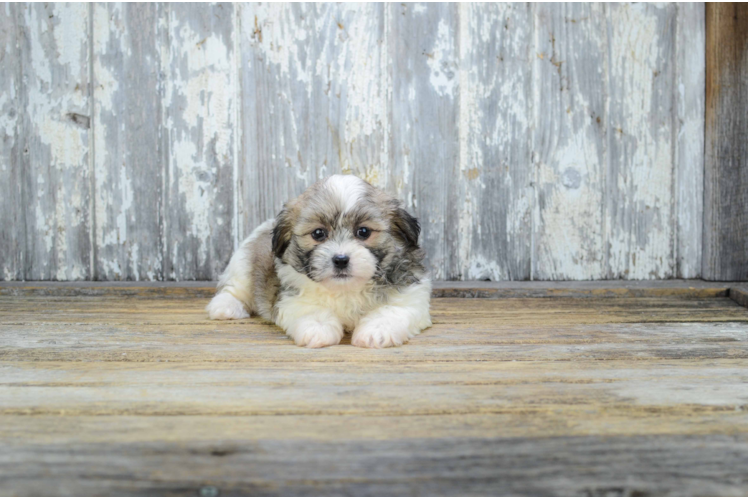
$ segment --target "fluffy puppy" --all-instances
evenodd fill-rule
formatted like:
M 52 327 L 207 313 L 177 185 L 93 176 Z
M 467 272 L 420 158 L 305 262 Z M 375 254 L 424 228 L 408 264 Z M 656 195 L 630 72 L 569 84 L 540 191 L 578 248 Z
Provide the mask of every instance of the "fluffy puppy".
M 316 348 L 338 344 L 346 332 L 352 333 L 352 344 L 360 347 L 379 348 L 399 346 L 431 324 L 429 309 L 431 286 L 422 264 L 423 254 L 418 245 L 420 229 L 418 221 L 406 212 L 399 201 L 353 175 L 334 175 L 313 185 L 298 198 L 286 204 L 276 219 L 267 221 L 254 230 L 232 257 L 218 284 L 217 293 L 206 308 L 211 319 L 240 319 L 255 314 L 276 323 L 300 346 Z

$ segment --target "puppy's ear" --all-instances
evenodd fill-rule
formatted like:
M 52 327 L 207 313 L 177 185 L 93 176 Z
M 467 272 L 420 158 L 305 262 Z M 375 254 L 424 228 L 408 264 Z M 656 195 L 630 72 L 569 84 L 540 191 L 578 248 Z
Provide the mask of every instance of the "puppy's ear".
M 289 209 L 285 208 L 277 215 L 272 235 L 272 248 L 274 255 L 278 258 L 282 258 L 283 255 L 290 243 L 292 234 L 292 224 Z
M 393 211 L 391 220 L 393 235 L 405 244 L 407 248 L 417 248 L 420 231 L 420 225 L 417 219 L 409 214 L 404 208 L 399 206 Z

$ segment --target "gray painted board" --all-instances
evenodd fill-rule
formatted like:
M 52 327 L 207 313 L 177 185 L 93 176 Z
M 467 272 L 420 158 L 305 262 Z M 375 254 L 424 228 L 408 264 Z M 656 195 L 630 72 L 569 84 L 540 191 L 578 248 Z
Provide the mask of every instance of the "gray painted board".
M 17 4 L 5 4 L 0 6 L 0 63 L 4 69 L 0 73 L 0 280 L 16 280 L 23 279 L 24 273 L 25 238 L 24 205 L 22 185 L 21 151 L 17 131 L 20 121 L 19 105 L 20 101 L 19 94 L 21 82 L 16 13 L 18 8 Z
M 536 49 L 534 41 L 534 6 L 527 4 L 503 4 L 461 4 L 459 14 L 459 98 L 458 107 L 459 163 L 448 182 L 457 189 L 449 204 L 456 213 L 447 230 L 452 254 L 449 279 L 527 280 L 531 278 L 532 248 L 532 214 L 534 199 L 532 155 L 533 103 L 533 65 Z
M 93 75 L 95 171 L 95 252 L 94 275 L 96 280 L 150 280 L 163 279 L 161 238 L 163 173 L 160 154 L 161 147 L 160 53 L 158 41 L 158 5 L 151 3 L 109 3 L 93 5 Z
M 202 4 L 156 4 L 140 5 L 2 5 L 2 14 L 18 24 L 3 23 L 2 110 L 0 279 L 216 280 L 240 240 L 318 178 L 335 173 L 354 173 L 398 195 L 421 221 L 428 265 L 434 279 L 651 279 L 699 277 L 702 257 L 705 32 L 703 4 Z
M 574 3 L 537 4 L 534 64 L 536 87 L 534 106 L 537 126 L 534 132 L 534 161 L 537 202 L 534 223 L 533 279 L 598 279 L 608 274 L 605 268 L 606 247 L 604 237 L 605 190 L 604 185 L 606 163 L 607 107 L 606 71 L 608 66 L 608 45 L 605 6 L 598 4 Z
M 19 13 L 22 83 L 22 125 L 18 129 L 18 146 L 23 148 L 21 164 L 24 188 L 26 246 L 24 279 L 40 280 L 72 280 L 89 279 L 91 275 L 90 205 L 91 157 L 91 115 L 89 51 L 90 7 L 86 4 L 39 4 L 17 4 Z
M 703 3 L 680 3 L 678 7 L 675 48 L 676 52 L 675 70 L 676 74 L 675 84 L 677 141 L 674 145 L 675 163 L 675 190 L 674 195 L 677 240 L 675 250 L 676 273 L 678 278 L 698 276 L 701 270 L 704 194 L 704 139 L 705 89 L 705 44 L 705 8 Z
M 408 209 L 417 216 L 422 226 L 421 241 L 427 252 L 427 263 L 431 270 L 433 279 L 444 279 L 450 262 L 455 257 L 453 245 L 449 245 L 451 231 L 455 230 L 453 199 L 450 195 L 450 185 L 458 158 L 458 110 L 459 58 L 457 42 L 458 30 L 458 6 L 454 4 L 389 4 L 391 11 L 392 67 L 392 136 L 393 172 Z
M 608 247 L 607 262 L 607 277 L 611 279 L 640 279 L 669 278 L 674 276 L 673 173 L 674 167 L 673 154 L 674 128 L 673 124 L 674 66 L 663 61 L 675 61 L 674 43 L 676 6 L 647 4 L 608 4 L 609 72 L 607 82 L 609 94 L 607 120 L 608 167 L 606 173 L 606 210 L 604 239 Z
M 165 74 L 164 118 L 169 137 L 168 141 L 164 241 L 164 279 L 209 279 L 218 275 L 226 266 L 233 250 L 234 188 L 237 156 L 236 148 L 237 81 L 235 55 L 235 24 L 234 9 L 231 4 L 174 4 L 165 4 L 164 22 L 168 40 L 162 61 L 162 70 Z

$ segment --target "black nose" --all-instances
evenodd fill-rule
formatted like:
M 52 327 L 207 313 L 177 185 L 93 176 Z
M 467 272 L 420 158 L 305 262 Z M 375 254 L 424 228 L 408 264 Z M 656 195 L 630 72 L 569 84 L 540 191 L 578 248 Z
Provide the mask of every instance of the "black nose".
M 332 258 L 332 260 L 334 265 L 337 269 L 341 269 L 341 270 L 346 268 L 350 260 L 348 256 L 344 255 L 337 255 Z

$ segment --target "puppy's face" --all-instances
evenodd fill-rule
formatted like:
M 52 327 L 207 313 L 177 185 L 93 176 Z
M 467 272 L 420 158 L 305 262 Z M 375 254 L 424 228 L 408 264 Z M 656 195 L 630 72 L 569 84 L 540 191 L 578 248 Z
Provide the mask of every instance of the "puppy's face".
M 416 248 L 420 229 L 418 222 L 403 209 L 398 201 L 355 176 L 335 175 L 314 185 L 298 198 L 287 205 L 277 218 L 273 236 L 273 251 L 279 259 L 310 279 L 332 289 L 344 290 L 361 288 L 369 282 L 383 276 L 405 251 Z

